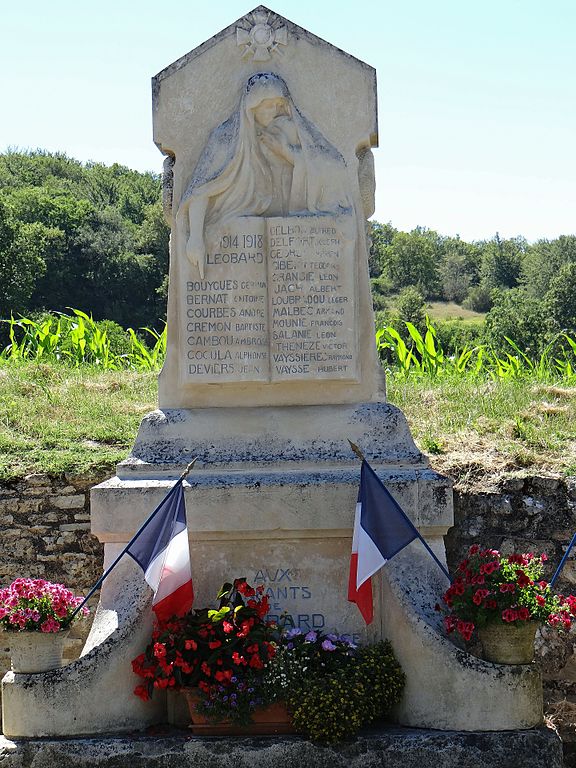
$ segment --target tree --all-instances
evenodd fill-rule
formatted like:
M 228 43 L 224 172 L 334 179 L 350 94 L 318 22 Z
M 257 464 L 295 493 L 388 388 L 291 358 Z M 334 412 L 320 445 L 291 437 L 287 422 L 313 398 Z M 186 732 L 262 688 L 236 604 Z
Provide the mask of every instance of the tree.
M 392 242 L 381 249 L 381 262 L 383 274 L 390 280 L 395 289 L 399 289 L 409 286 L 416 286 L 425 297 L 433 297 L 440 294 L 440 283 L 438 271 L 438 266 L 441 256 L 441 240 L 435 232 L 421 228 L 417 228 L 409 233 L 397 232 L 394 236 Z
M 461 304 L 466 297 L 471 286 L 479 282 L 480 248 L 476 245 L 467 243 L 457 238 L 445 238 L 443 244 L 443 257 L 439 267 L 439 274 L 442 287 L 442 292 L 445 299 Z
M 550 287 L 545 297 L 544 304 L 546 313 L 549 319 L 550 328 L 554 331 L 565 331 L 571 334 L 576 333 L 576 261 L 563 264 L 556 276 L 551 280 Z
M 12 313 L 22 312 L 26 307 L 37 281 L 42 275 L 46 267 L 43 256 L 51 240 L 58 236 L 57 232 L 37 223 L 21 223 L 14 219 L 5 203 L 0 198 L 0 317 L 7 317 Z
M 485 337 L 487 342 L 500 351 L 511 352 L 511 347 L 506 341 L 505 336 L 509 338 L 528 354 L 536 354 L 544 347 L 547 340 L 543 319 L 545 312 L 542 301 L 531 297 L 525 290 L 518 288 L 496 292 L 494 305 L 487 315 L 485 322 Z
M 511 288 L 516 287 L 520 279 L 523 256 L 527 248 L 527 241 L 520 237 L 502 240 L 497 232 L 493 239 L 485 243 L 481 244 L 482 260 L 480 271 L 480 281 L 489 291 L 498 288 Z
M 369 269 L 371 278 L 376 278 L 381 275 L 383 267 L 382 262 L 383 248 L 391 244 L 397 231 L 390 223 L 382 224 L 376 221 L 370 221 L 370 233 L 371 243 L 369 257 Z
M 540 240 L 528 248 L 522 264 L 522 282 L 528 292 L 535 297 L 542 297 L 549 289 L 552 281 L 564 265 L 576 262 L 576 235 L 564 235 L 554 240 Z

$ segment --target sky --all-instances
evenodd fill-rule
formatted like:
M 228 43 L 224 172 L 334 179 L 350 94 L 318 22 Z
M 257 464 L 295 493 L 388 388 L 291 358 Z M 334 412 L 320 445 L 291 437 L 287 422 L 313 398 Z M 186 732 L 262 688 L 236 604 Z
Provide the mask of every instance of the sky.
M 377 186 L 375 218 L 405 231 L 420 225 L 468 240 L 522 235 L 530 241 L 576 233 L 576 0 L 357 0 L 353 3 L 336 0 L 267 0 L 273 10 L 377 69 L 379 101 L 379 148 L 374 150 Z M 0 150 L 41 148 L 62 152 L 79 160 L 121 164 L 137 170 L 160 172 L 163 157 L 152 142 L 150 77 L 254 8 L 258 1 L 219 0 L 215 3 L 177 0 L 166 3 L 149 0 L 51 0 L 2 3 L 0 18 L 0 68 L 2 103 L 0 110 Z

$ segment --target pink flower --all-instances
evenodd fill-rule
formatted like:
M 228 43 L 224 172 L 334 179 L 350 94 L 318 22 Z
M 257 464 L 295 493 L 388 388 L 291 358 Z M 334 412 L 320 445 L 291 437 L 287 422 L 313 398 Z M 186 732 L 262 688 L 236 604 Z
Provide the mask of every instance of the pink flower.
M 40 625 L 41 632 L 46 633 L 51 633 L 60 631 L 60 625 L 54 618 L 50 617 Z

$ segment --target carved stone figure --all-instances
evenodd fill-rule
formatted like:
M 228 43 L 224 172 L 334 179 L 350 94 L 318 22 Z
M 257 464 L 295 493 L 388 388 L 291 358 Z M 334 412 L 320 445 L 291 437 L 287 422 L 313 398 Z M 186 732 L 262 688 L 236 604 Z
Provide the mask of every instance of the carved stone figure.
M 238 109 L 212 132 L 181 201 L 176 220 L 181 242 L 185 243 L 186 254 L 191 263 L 199 268 L 200 274 L 204 278 L 205 254 L 205 237 L 211 226 L 221 225 L 232 218 L 240 216 L 287 216 L 295 214 L 339 214 L 350 210 L 352 204 L 347 191 L 347 167 L 341 154 L 297 108 L 283 79 L 275 73 L 261 72 L 251 76 L 245 85 Z

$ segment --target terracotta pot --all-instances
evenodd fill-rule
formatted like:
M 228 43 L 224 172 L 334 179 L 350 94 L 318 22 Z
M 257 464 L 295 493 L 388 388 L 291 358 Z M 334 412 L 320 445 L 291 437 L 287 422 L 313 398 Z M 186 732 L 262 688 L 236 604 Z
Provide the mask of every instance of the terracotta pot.
M 196 706 L 201 700 L 200 692 L 196 688 L 191 689 L 181 689 L 187 701 L 191 718 L 191 728 L 194 734 L 207 736 L 220 735 L 224 736 L 237 735 L 268 735 L 294 733 L 290 716 L 283 702 L 276 702 L 266 707 L 257 708 L 252 716 L 253 723 L 245 726 L 238 725 L 228 720 L 216 723 L 209 720 L 203 713 L 196 711 Z
M 538 622 L 525 622 L 519 625 L 495 623 L 478 629 L 478 635 L 482 645 L 484 659 L 498 664 L 528 664 L 532 662 L 534 657 L 534 644 L 535 634 L 538 627 Z
M 45 672 L 62 667 L 62 656 L 69 630 L 65 630 L 54 633 L 45 633 L 33 631 L 7 631 L 5 635 L 10 647 L 12 671 L 16 673 L 38 673 Z

